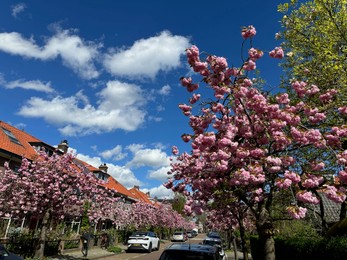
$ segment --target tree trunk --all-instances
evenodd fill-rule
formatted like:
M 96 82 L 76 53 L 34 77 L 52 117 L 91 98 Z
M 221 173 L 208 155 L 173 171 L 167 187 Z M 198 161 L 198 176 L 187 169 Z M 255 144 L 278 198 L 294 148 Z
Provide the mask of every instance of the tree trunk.
M 273 229 L 274 231 L 272 220 L 269 214 L 268 210 L 263 207 L 260 213 L 257 218 L 256 223 L 258 233 L 259 237 L 259 241 L 261 248 L 261 258 L 259 259 L 268 260 L 274 260 L 276 259 L 275 254 L 275 244 L 273 236 Z
M 241 219 L 242 225 L 240 225 L 240 232 L 241 246 L 243 254 L 243 258 L 244 260 L 248 260 L 248 250 L 246 244 L 245 228 L 244 228 L 242 220 Z
M 340 213 L 340 220 L 342 220 L 346 218 L 346 200 L 341 204 Z
M 50 210 L 47 210 L 43 218 L 40 234 L 39 240 L 35 251 L 35 258 L 37 258 L 42 259 L 44 256 L 44 252 L 46 237 L 47 230 L 49 221 L 51 217 L 51 213 Z
M 236 240 L 236 236 L 234 235 L 233 234 L 232 239 L 233 244 L 234 256 L 235 260 L 238 260 L 238 252 Z
M 240 233 L 241 247 L 243 255 L 243 259 L 246 260 L 248 260 L 248 250 L 246 244 L 246 237 L 244 224 L 243 219 L 243 217 L 247 210 L 247 208 L 243 210 L 241 208 L 238 212 L 237 219 L 239 226 Z

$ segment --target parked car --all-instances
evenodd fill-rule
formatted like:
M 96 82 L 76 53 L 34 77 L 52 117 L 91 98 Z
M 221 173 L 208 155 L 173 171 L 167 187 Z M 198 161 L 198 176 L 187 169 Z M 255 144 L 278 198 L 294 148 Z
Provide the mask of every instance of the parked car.
M 170 241 L 174 242 L 178 241 L 185 242 L 188 238 L 187 234 L 183 231 L 178 231 L 174 232 L 174 233 L 172 237 L 172 240 Z
M 189 238 L 193 238 L 194 236 L 192 231 L 187 231 L 187 237 Z
M 212 231 L 208 233 L 207 236 L 207 237 L 221 239 L 221 237 L 219 233 L 214 231 Z
M 129 238 L 127 242 L 127 251 L 138 250 L 145 250 L 149 252 L 149 253 L 153 250 L 159 250 L 160 248 L 160 240 L 154 232 L 148 231 L 137 231 L 132 234 Z
M 178 243 L 174 243 L 170 245 L 162 252 L 162 253 L 159 259 L 160 260 L 198 260 L 196 259 L 203 260 L 219 260 L 220 258 L 219 259 L 218 249 L 214 246 L 205 245 L 199 244 L 188 244 Z
M 23 260 L 23 258 L 10 252 L 6 249 L 4 245 L 0 244 L 0 260 Z
M 202 244 L 207 245 L 213 246 L 217 247 L 220 257 L 221 260 L 226 260 L 226 255 L 224 251 L 222 243 L 222 239 L 219 238 L 207 237 L 203 240 Z

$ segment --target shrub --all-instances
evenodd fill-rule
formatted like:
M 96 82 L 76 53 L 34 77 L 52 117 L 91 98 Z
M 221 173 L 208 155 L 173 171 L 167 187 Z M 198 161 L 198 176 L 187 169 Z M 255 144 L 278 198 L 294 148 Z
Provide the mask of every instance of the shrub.
M 122 249 L 120 247 L 116 246 L 109 246 L 107 249 L 107 251 L 115 253 L 121 253 L 122 251 Z

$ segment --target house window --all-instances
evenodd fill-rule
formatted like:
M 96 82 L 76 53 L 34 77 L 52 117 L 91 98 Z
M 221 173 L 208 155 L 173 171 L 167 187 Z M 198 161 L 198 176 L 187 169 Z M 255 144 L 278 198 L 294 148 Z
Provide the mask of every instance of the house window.
M 105 174 L 101 173 L 100 172 L 98 178 L 102 180 L 106 180 L 106 178 Z
M 3 132 L 8 136 L 11 141 L 17 144 L 21 145 L 21 144 L 18 139 L 14 136 L 12 132 L 4 128 L 2 128 Z

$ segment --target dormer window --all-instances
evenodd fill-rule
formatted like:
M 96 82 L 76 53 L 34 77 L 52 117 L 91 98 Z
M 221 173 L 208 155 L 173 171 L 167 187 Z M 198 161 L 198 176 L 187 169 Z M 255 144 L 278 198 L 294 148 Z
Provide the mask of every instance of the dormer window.
M 106 175 L 105 174 L 100 172 L 98 178 L 105 181 L 106 179 Z
M 3 132 L 8 136 L 11 142 L 21 145 L 21 144 L 17 138 L 16 138 L 12 132 L 4 128 L 2 128 Z

